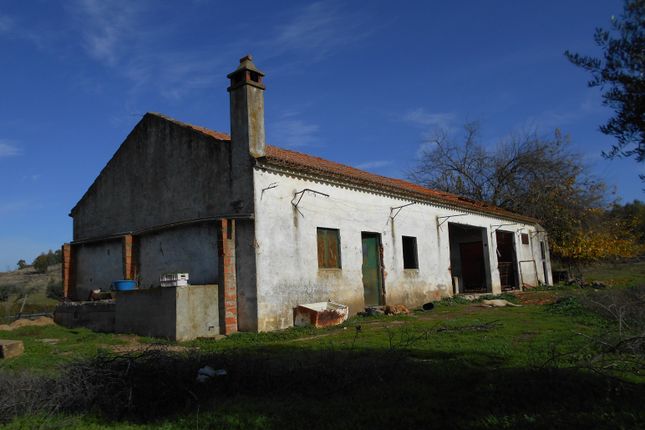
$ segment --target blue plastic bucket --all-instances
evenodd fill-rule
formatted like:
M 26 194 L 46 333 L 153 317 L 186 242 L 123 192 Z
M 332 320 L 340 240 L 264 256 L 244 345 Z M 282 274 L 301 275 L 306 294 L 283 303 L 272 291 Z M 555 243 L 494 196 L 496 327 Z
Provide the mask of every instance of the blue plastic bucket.
M 128 291 L 135 290 L 137 287 L 137 282 L 133 280 L 116 280 L 118 281 L 113 281 L 112 284 L 111 288 L 112 290 L 121 291 Z

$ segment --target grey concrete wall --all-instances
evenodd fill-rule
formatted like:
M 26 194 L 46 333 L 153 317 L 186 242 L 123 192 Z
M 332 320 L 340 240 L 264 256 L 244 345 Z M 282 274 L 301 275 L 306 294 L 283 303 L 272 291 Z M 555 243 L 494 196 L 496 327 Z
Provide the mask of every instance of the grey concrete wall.
M 54 312 L 54 321 L 58 324 L 68 328 L 85 327 L 98 332 L 113 332 L 115 329 L 115 305 L 114 301 L 98 301 L 96 302 L 67 302 L 59 304 Z
M 255 246 L 255 226 L 253 220 L 236 220 L 236 272 L 237 288 L 238 330 L 243 331 L 257 331 L 258 327 L 257 312 L 257 296 Z
M 177 308 L 176 335 L 175 339 L 179 341 L 188 340 L 200 337 L 212 337 L 220 335 L 218 303 L 218 285 L 192 285 L 188 287 L 181 287 L 177 288 Z
M 193 339 L 199 337 L 211 337 L 219 335 L 218 285 L 192 285 L 185 287 L 169 287 L 138 290 L 118 293 L 116 301 L 116 311 L 115 328 L 117 332 L 130 333 L 146 336 L 164 338 L 181 341 Z
M 137 231 L 155 226 L 193 219 L 223 217 L 233 214 L 248 215 L 253 213 L 252 175 L 249 162 L 245 165 L 238 156 L 237 168 L 231 169 L 231 143 L 216 140 L 187 126 L 154 114 L 146 114 L 125 140 L 72 212 L 74 220 L 74 241 L 130 231 Z M 246 156 L 250 160 L 247 148 Z
M 75 270 L 76 288 L 76 297 L 81 300 L 87 300 L 92 289 L 98 289 L 109 290 L 112 281 L 122 279 L 123 277 L 123 269 L 122 244 L 121 240 L 113 240 L 94 244 L 75 245 L 73 250 L 74 256 L 73 270 Z
M 140 236 L 134 239 L 138 242 L 139 277 L 140 287 L 145 288 L 158 286 L 160 276 L 165 273 L 184 272 L 189 273 L 191 284 L 214 284 L 218 282 L 218 266 L 217 227 L 215 222 L 204 223 L 182 226 Z
M 118 292 L 117 298 L 115 331 L 123 333 L 131 333 L 146 336 L 175 339 L 176 333 L 176 288 L 154 288 L 150 289 Z

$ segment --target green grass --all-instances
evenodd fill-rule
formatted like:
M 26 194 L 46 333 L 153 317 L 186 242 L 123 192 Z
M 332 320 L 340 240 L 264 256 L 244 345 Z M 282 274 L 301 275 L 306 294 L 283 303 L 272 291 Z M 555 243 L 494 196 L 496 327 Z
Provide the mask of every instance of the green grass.
M 185 375 L 173 375 L 190 394 L 182 397 L 162 375 L 149 379 L 144 372 L 163 375 L 162 371 L 141 369 L 125 374 L 125 378 L 135 378 L 132 386 L 151 383 L 151 387 L 140 388 L 145 392 L 179 395 L 181 401 L 144 420 L 138 414 L 113 417 L 102 409 L 45 415 L 31 414 L 15 419 L 4 428 L 79 429 L 187 429 L 208 428 L 253 429 L 276 428 L 466 428 L 470 429 L 637 428 L 645 427 L 645 375 L 625 377 L 618 371 L 608 377 L 578 369 L 579 363 L 595 350 L 589 339 L 612 331 L 615 323 L 587 310 L 577 298 L 595 292 L 582 289 L 555 289 L 536 292 L 540 296 L 559 297 L 556 303 L 507 308 L 486 308 L 458 299 L 441 301 L 433 310 L 405 316 L 354 317 L 340 326 L 325 329 L 295 328 L 269 333 L 240 333 L 218 341 L 201 339 L 176 345 L 167 341 L 158 342 L 186 349 L 174 355 Z M 48 375 L 56 375 L 61 364 L 77 358 L 92 358 L 98 350 L 110 351 L 113 346 L 131 342 L 134 338 L 49 326 L 24 328 L 11 332 L 0 332 L 0 338 L 23 339 L 27 351 L 23 356 L 0 363 L 0 371 L 32 370 Z M 612 286 L 640 283 L 642 265 L 632 268 L 598 270 L 596 279 L 618 279 Z M 196 370 L 205 364 L 228 370 L 230 375 L 205 387 L 194 385 Z M 135 340 L 145 347 L 158 340 L 143 337 Z M 60 339 L 53 344 L 42 339 Z
M 20 340 L 24 341 L 25 353 L 19 357 L 7 360 L 0 360 L 0 370 L 9 370 L 13 371 L 26 370 L 43 373 L 55 372 L 61 365 L 70 361 L 93 356 L 100 350 L 108 349 L 112 346 L 126 344 L 120 335 L 97 333 L 85 328 L 69 329 L 55 325 L 49 326 L 40 326 L 24 327 L 11 331 L 0 331 L 0 339 L 9 339 Z
M 593 281 L 599 281 L 615 286 L 645 285 L 645 261 L 626 264 L 613 264 L 607 263 L 590 266 L 583 268 L 582 273 L 586 280 Z

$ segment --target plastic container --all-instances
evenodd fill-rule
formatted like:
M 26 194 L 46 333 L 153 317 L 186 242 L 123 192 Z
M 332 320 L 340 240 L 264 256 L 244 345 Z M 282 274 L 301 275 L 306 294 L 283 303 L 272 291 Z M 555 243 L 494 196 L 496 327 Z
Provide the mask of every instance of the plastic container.
M 112 282 L 111 289 L 117 291 L 128 291 L 135 290 L 137 287 L 137 282 L 134 280 L 117 280 Z
M 160 277 L 160 287 L 168 287 L 187 286 L 189 279 L 189 273 L 168 273 L 170 274 L 165 274 Z

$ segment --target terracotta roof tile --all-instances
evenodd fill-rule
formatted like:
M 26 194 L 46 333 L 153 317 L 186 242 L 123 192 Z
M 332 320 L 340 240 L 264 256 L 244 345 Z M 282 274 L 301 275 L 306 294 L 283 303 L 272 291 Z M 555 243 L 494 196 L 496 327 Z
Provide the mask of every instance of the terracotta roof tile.
M 294 170 L 333 178 L 341 181 L 405 195 L 422 200 L 426 200 L 440 204 L 453 206 L 480 213 L 490 214 L 519 221 L 531 223 L 538 223 L 536 219 L 509 211 L 480 201 L 473 200 L 453 194 L 427 188 L 404 180 L 386 177 L 370 173 L 362 170 L 314 156 L 273 146 L 266 145 L 266 157 L 261 162 L 279 166 Z M 190 128 L 221 141 L 230 141 L 230 135 L 202 127 L 184 123 L 159 114 L 154 114 L 182 126 Z
M 506 218 L 533 223 L 537 223 L 536 219 L 512 212 L 483 202 L 470 199 L 449 193 L 431 189 L 404 180 L 386 177 L 374 174 L 355 168 L 321 158 L 273 146 L 267 145 L 266 150 L 266 161 L 273 164 L 310 173 L 328 176 L 356 184 L 393 192 L 406 194 L 419 199 L 446 204 L 477 212 L 491 214 Z
M 183 122 L 169 117 L 159 113 L 149 112 L 148 115 L 156 116 L 166 120 L 182 127 L 190 128 L 204 134 L 214 138 L 218 140 L 225 141 L 230 141 L 231 139 L 230 135 L 225 133 L 220 132 L 211 130 L 204 127 L 194 125 Z

